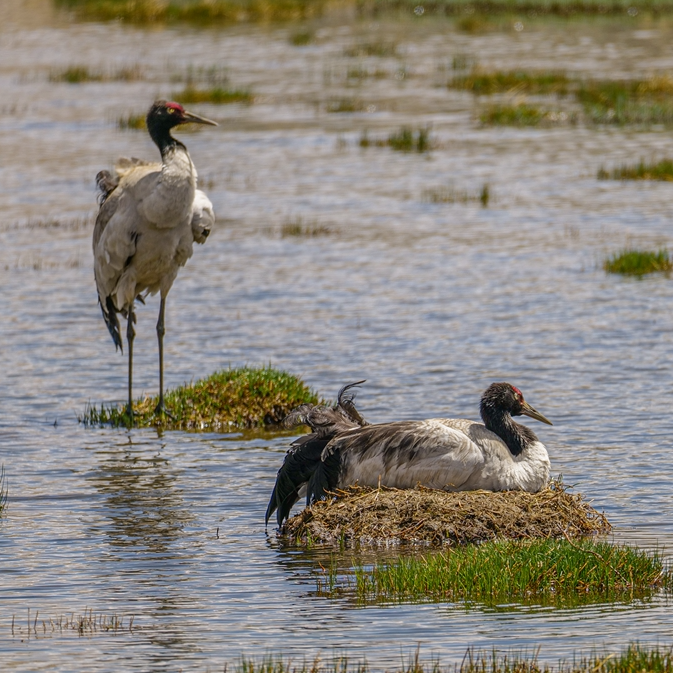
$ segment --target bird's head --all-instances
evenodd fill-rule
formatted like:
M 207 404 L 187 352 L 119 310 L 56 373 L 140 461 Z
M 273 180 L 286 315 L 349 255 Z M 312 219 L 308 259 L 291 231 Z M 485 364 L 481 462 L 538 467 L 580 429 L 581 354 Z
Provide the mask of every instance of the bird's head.
M 553 425 L 546 417 L 537 411 L 529 404 L 524 399 L 523 395 L 519 389 L 508 383 L 502 382 L 491 384 L 483 394 L 481 400 L 481 415 L 484 422 L 495 414 L 504 412 L 508 413 L 512 416 L 525 415 L 550 425 Z
M 216 122 L 187 111 L 178 102 L 170 102 L 163 100 L 158 100 L 153 103 L 148 112 L 146 119 L 147 127 L 151 135 L 168 133 L 173 128 L 179 125 L 187 123 L 196 123 L 217 126 Z

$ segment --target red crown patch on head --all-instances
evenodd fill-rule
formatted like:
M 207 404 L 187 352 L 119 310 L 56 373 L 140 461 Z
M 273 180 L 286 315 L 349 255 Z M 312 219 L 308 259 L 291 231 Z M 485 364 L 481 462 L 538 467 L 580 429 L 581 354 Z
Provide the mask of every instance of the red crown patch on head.
M 519 389 L 514 386 L 512 386 L 513 389 L 516 394 L 523 398 L 523 394 L 522 393 Z

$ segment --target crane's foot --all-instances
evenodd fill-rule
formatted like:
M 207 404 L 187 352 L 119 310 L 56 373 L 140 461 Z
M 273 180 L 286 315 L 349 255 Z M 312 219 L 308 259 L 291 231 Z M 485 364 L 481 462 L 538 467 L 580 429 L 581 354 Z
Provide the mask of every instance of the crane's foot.
M 162 397 L 157 405 L 154 411 L 154 415 L 161 417 L 167 416 L 170 420 L 174 420 L 173 416 L 168 410 Z

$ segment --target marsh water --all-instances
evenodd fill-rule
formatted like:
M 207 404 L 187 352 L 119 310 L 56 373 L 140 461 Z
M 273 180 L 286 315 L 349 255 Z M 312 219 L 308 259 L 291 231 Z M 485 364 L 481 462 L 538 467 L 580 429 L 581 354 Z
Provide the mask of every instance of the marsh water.
M 421 17 L 372 20 L 338 15 L 309 26 L 314 38 L 304 47 L 291 43 L 300 25 L 142 28 L 71 21 L 44 1 L 7 0 L 0 14 L 0 450 L 10 501 L 0 524 L 0 658 L 4 671 L 220 670 L 244 657 L 285 654 L 296 662 L 341 653 L 377 668 L 397 665 L 416 650 L 443 663 L 461 662 L 467 647 L 538 652 L 538 659 L 552 663 L 595 648 L 621 649 L 628 642 L 668 644 L 673 636 L 673 612 L 667 596 L 573 607 L 522 605 L 488 606 L 442 603 L 371 605 L 317 595 L 316 578 L 331 561 L 346 567 L 359 557 L 351 552 L 284 549 L 262 519 L 275 474 L 291 437 L 264 433 L 194 433 L 83 427 L 77 419 L 87 405 L 124 401 L 127 361 L 115 352 L 96 303 L 89 247 L 96 202 L 93 176 L 120 156 L 157 156 L 145 132 L 118 129 L 117 119 L 145 111 L 153 97 L 173 97 L 188 76 L 219 79 L 254 94 L 253 105 L 192 106 L 221 126 L 182 134 L 219 216 L 216 230 L 182 271 L 167 300 L 166 383 L 170 388 L 228 366 L 271 364 L 301 376 L 320 394 L 331 399 L 343 383 L 365 378 L 358 406 L 370 421 L 443 416 L 478 418 L 478 396 L 492 380 L 512 381 L 555 425 L 534 427 L 549 449 L 553 469 L 610 517 L 617 541 L 669 551 L 673 542 L 671 437 L 673 430 L 673 284 L 660 274 L 638 280 L 606 275 L 601 260 L 626 246 L 654 249 L 672 245 L 673 185 L 596 180 L 597 170 L 673 154 L 671 130 L 638 130 L 565 124 L 532 130 L 479 125 L 481 100 L 445 87 L 457 63 L 477 63 L 486 69 L 563 69 L 576 76 L 635 77 L 673 70 L 673 24 L 623 19 L 521 22 L 476 34 L 460 32 L 452 21 Z M 152 298 L 138 312 L 135 389 L 153 395 L 158 387 L 155 323 L 159 302 Z M 434 149 L 422 154 L 359 146 L 360 137 L 383 138 L 403 125 L 430 129 Z M 107 73 L 134 68 L 141 79 L 72 84 L 50 80 L 72 65 Z M 88 611 L 133 628 L 75 630 L 61 626 Z M 453 203 L 431 201 L 432 190 L 467 195 Z M 356 112 L 328 112 L 334 101 L 356 101 Z M 477 197 L 486 184 L 491 197 L 484 208 Z M 383 550 L 364 555 L 363 562 L 397 552 Z

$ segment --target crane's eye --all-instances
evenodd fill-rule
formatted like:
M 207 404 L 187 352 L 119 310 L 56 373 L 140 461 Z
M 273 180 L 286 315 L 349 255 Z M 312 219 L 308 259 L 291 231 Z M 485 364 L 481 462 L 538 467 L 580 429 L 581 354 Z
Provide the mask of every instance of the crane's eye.
M 167 108 L 167 112 L 170 114 L 174 114 L 175 113 L 175 109 L 173 108 Z

